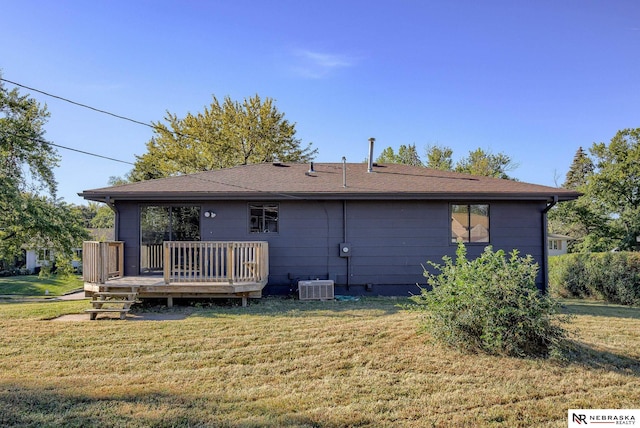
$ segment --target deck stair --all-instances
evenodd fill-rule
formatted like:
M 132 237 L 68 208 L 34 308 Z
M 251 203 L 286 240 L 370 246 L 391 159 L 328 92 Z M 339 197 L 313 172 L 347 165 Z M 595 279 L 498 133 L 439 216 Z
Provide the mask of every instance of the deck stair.
M 90 314 L 90 320 L 95 320 L 100 313 L 119 313 L 121 321 L 126 319 L 126 314 L 129 312 L 132 305 L 139 302 L 137 299 L 138 294 L 137 287 L 133 286 L 106 286 L 101 288 L 100 291 L 94 292 L 91 301 L 93 308 L 84 311 Z

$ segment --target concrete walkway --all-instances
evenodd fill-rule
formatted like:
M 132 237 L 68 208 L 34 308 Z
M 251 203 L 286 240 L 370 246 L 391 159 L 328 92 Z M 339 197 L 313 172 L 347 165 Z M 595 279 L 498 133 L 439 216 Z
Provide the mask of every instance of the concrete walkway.
M 80 290 L 75 292 L 63 295 L 56 298 L 56 300 L 79 300 L 90 299 L 87 297 L 85 297 L 85 293 L 84 290 Z

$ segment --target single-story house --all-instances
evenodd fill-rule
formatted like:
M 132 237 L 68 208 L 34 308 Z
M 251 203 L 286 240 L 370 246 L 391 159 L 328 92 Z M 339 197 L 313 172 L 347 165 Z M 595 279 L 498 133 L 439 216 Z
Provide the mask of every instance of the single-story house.
M 44 266 L 51 266 L 55 261 L 55 252 L 50 248 L 24 248 L 25 262 L 24 267 L 28 273 L 34 273 Z M 112 228 L 90 228 L 87 229 L 92 240 L 99 241 L 113 241 L 115 238 L 115 230 Z M 74 257 L 71 263 L 74 269 L 78 269 L 81 267 L 82 257 L 82 248 L 73 248 Z
M 290 164 L 277 162 L 242 166 L 82 191 L 79 195 L 85 199 L 109 204 L 116 213 L 115 242 L 111 250 L 118 266 L 108 273 L 85 279 L 87 292 L 95 291 L 110 278 L 128 278 L 128 284 L 139 284 L 139 296 L 212 296 L 223 292 L 231 296 L 258 297 L 263 293 L 272 294 L 295 293 L 300 281 L 310 280 L 333 281 L 336 294 L 406 295 L 419 292 L 418 285 L 425 285 L 422 266 L 428 260 L 440 262 L 444 255 L 455 256 L 458 241 L 466 242 L 470 258 L 479 255 L 486 246 L 532 255 L 541 267 L 536 286 L 546 290 L 547 230 L 546 212 L 557 202 L 575 199 L 580 195 L 574 191 L 508 180 L 477 176 L 399 164 L 343 163 Z
M 568 248 L 568 242 L 574 239 L 570 237 L 565 235 L 552 233 L 548 233 L 547 240 L 548 238 L 548 255 L 551 256 L 567 254 Z

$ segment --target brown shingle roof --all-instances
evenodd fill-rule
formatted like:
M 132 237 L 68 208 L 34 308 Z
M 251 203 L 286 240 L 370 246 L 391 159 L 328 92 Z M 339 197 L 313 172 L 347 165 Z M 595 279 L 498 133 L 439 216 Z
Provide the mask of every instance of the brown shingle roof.
M 78 194 L 86 199 L 104 201 L 107 197 L 113 200 L 147 200 L 160 199 L 164 200 L 279 199 L 288 198 L 319 199 L 530 199 L 550 200 L 555 195 L 561 200 L 575 199 L 580 194 L 574 191 L 508 180 L 477 176 L 398 164 L 376 165 L 370 174 L 365 163 L 346 163 L 346 187 L 343 186 L 343 163 L 314 163 L 314 172 L 308 173 L 310 164 L 277 164 L 265 163 L 146 181 L 84 191 Z

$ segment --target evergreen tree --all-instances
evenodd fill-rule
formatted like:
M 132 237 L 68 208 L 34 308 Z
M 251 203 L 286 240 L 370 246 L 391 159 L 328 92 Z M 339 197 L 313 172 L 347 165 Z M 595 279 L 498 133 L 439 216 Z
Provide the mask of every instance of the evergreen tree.
M 579 148 L 575 155 L 569 171 L 567 172 L 565 182 L 563 183 L 563 187 L 569 189 L 573 189 L 573 190 L 582 188 L 586 185 L 588 176 L 594 171 L 594 167 L 593 163 L 581 146 Z

